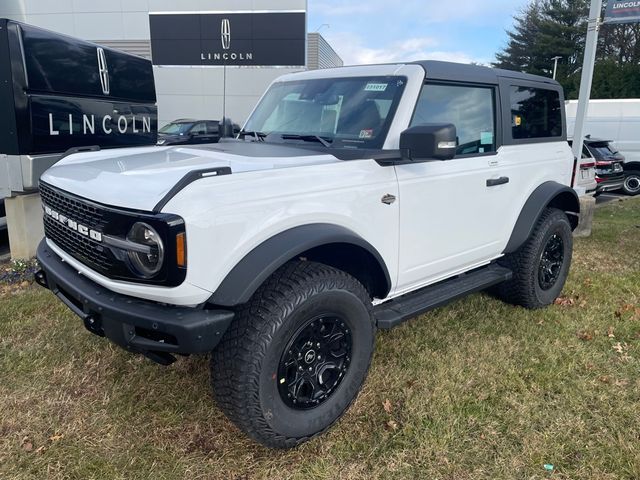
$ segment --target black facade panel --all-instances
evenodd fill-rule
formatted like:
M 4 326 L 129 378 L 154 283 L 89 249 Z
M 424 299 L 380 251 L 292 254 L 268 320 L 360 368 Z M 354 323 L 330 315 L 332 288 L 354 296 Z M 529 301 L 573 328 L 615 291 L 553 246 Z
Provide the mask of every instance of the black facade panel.
M 0 19 L 0 104 L 2 108 L 0 108 L 0 153 L 14 154 L 19 151 L 18 140 L 18 135 L 14 104 L 14 95 L 12 69 L 9 42 L 8 21 L 4 19 Z
M 30 91 L 100 97 L 104 96 L 100 80 L 96 50 L 97 45 L 60 35 L 26 25 L 21 26 L 29 86 Z M 146 60 L 103 47 L 110 75 L 110 97 L 139 102 L 156 102 L 152 65 Z
M 304 66 L 306 62 L 306 14 L 301 12 L 250 13 L 208 14 L 150 14 L 150 24 L 153 64 L 158 65 L 212 65 L 291 66 Z
M 148 60 L 70 37 L 6 19 L 0 20 L 0 153 L 14 155 L 32 155 L 63 152 L 72 147 L 96 145 L 104 148 L 155 144 L 157 131 L 157 107 L 152 64 Z

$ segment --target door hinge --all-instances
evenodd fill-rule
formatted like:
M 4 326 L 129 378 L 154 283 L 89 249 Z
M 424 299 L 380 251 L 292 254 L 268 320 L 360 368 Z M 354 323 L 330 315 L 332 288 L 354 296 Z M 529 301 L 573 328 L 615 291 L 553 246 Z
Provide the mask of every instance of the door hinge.
M 386 194 L 381 198 L 381 202 L 385 204 L 389 205 L 393 204 L 396 200 L 396 196 L 395 196 L 391 194 Z

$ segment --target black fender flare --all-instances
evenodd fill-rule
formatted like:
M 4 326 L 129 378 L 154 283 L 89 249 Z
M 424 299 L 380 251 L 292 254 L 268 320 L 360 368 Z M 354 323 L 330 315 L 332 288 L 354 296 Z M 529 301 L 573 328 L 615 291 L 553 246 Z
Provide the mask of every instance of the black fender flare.
M 573 230 L 577 225 L 578 217 L 580 210 L 580 203 L 576 192 L 572 188 L 553 181 L 549 181 L 542 184 L 534 190 L 525 203 L 520 213 L 504 252 L 505 254 L 514 252 L 529 238 L 537 221 L 544 209 L 551 206 L 562 210 L 569 214 Z
M 265 280 L 288 261 L 305 252 L 316 247 L 331 244 L 350 244 L 364 249 L 375 258 L 386 278 L 387 290 L 391 289 L 391 278 L 383 258 L 373 246 L 357 234 L 344 227 L 331 224 L 308 224 L 289 229 L 275 235 L 262 243 L 249 252 L 228 274 L 210 298 L 208 303 L 223 306 L 233 306 L 246 303 Z

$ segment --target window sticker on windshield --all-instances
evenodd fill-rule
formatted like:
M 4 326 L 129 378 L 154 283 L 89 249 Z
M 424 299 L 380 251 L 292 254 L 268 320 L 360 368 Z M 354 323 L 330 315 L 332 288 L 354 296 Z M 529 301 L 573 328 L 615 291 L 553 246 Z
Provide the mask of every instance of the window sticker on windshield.
M 364 129 L 360 131 L 359 138 L 364 139 L 368 139 L 373 137 L 373 129 Z
M 480 132 L 480 143 L 483 145 L 492 145 L 493 143 L 493 132 Z
M 387 83 L 369 83 L 365 86 L 364 91 L 384 92 L 386 89 L 388 85 Z

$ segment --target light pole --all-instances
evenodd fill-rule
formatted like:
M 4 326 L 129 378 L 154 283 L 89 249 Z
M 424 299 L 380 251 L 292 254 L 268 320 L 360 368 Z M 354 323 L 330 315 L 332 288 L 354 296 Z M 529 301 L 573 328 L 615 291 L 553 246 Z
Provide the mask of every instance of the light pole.
M 561 56 L 556 56 L 550 59 L 553 61 L 554 61 L 553 76 L 554 81 L 556 78 L 557 69 L 558 61 L 559 60 L 564 57 Z

